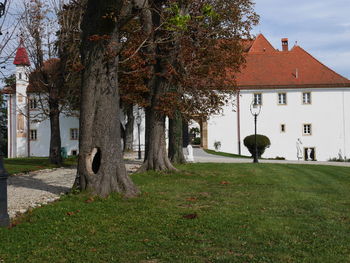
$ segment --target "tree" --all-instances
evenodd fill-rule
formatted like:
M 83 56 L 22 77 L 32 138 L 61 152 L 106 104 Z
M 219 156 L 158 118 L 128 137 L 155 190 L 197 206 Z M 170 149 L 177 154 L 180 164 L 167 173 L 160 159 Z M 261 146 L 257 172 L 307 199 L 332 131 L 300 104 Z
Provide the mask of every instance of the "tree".
M 29 85 L 27 89 L 27 93 L 29 98 L 33 97 L 33 99 L 39 99 L 39 106 L 40 112 L 34 116 L 31 116 L 32 121 L 39 117 L 39 121 L 49 117 L 50 123 L 50 150 L 49 154 L 50 162 L 58 165 L 62 164 L 61 149 L 60 122 L 60 113 L 62 110 L 60 102 L 66 95 L 62 81 L 60 66 L 60 60 L 53 58 L 44 62 L 42 67 L 35 70 L 29 75 Z
M 25 38 L 31 59 L 35 65 L 30 76 L 28 91 L 34 97 L 38 98 L 39 114 L 34 115 L 34 120 L 42 121 L 48 118 L 50 121 L 50 143 L 49 156 L 51 163 L 62 165 L 61 148 L 60 123 L 60 114 L 77 116 L 79 97 L 79 89 L 80 73 L 75 62 L 79 60 L 79 41 L 73 41 L 79 39 L 79 31 L 77 29 L 80 9 L 75 6 L 64 12 L 64 0 L 52 1 L 46 3 L 40 0 L 36 0 L 25 3 L 26 9 L 22 23 L 25 29 L 23 36 Z M 58 23 L 61 27 L 58 31 Z M 53 37 L 53 32 L 57 33 Z
M 55 40 L 52 34 L 55 30 L 56 22 L 54 15 L 46 4 L 40 0 L 34 0 L 29 2 L 25 2 L 25 9 L 24 16 L 22 20 L 22 24 L 25 29 L 23 33 L 23 37 L 27 43 L 29 54 L 34 65 L 34 71 L 31 75 L 29 80 L 32 91 L 34 91 L 39 101 L 41 121 L 47 118 L 50 120 L 50 139 L 49 158 L 51 163 L 61 165 L 62 161 L 61 153 L 60 118 L 61 109 L 64 109 L 62 101 L 63 94 L 62 89 L 64 85 L 60 72 L 53 72 L 52 70 L 58 71 L 60 68 L 60 60 L 51 60 L 54 56 L 54 47 Z
M 128 176 L 122 159 L 120 125 L 119 90 L 118 74 L 119 64 L 119 55 L 122 45 L 120 41 L 120 28 L 132 18 L 130 5 L 126 2 L 115 0 L 107 0 L 103 1 L 87 0 L 85 11 L 82 22 L 82 37 L 81 56 L 83 67 L 81 91 L 79 156 L 76 186 L 82 190 L 89 190 L 95 195 L 106 196 L 112 192 L 119 192 L 129 197 L 134 196 L 139 192 Z
M 252 9 L 253 3 L 249 0 L 230 1 L 226 0 L 212 1 L 208 0 L 188 1 L 154 1 L 146 2 L 144 11 L 141 16 L 144 24 L 143 29 L 148 39 L 140 50 L 152 76 L 145 79 L 149 99 L 146 103 L 146 138 L 145 161 L 140 170 L 174 170 L 167 155 L 164 136 L 165 130 L 164 120 L 167 115 L 172 121 L 171 135 L 176 137 L 171 138 L 170 155 L 177 159 L 174 154 L 181 156 L 182 147 L 181 138 L 181 129 L 175 127 L 180 127 L 182 123 L 182 116 L 189 118 L 195 114 L 200 118 L 219 111 L 222 107 L 234 93 L 234 73 L 239 70 L 244 61 L 241 39 L 248 36 L 251 28 L 259 19 Z

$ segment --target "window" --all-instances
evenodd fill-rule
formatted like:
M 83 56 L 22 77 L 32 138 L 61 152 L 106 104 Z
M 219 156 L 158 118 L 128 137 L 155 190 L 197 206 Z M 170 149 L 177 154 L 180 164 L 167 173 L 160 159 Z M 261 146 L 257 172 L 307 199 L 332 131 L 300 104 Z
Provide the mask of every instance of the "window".
M 71 153 L 72 156 L 77 156 L 78 155 L 77 152 L 79 151 L 75 150 L 72 150 Z
M 30 130 L 30 140 L 33 141 L 37 140 L 37 130 Z
M 286 105 L 287 103 L 287 94 L 285 93 L 278 93 L 278 104 L 281 105 Z
M 78 140 L 79 136 L 78 130 L 77 128 L 74 128 L 70 129 L 70 139 L 73 140 Z
M 286 130 L 285 124 L 281 124 L 280 129 L 280 130 L 283 134 Z
M 304 92 L 302 96 L 303 96 L 303 104 L 311 104 L 311 93 L 309 92 Z
M 33 98 L 29 100 L 29 108 L 32 110 L 37 109 L 37 100 L 34 98 Z
M 19 78 L 21 81 L 22 77 L 22 73 L 19 73 Z
M 255 93 L 253 98 L 254 100 L 254 104 L 258 105 L 262 105 L 262 94 L 260 93 Z
M 304 124 L 303 127 L 303 135 L 311 135 L 312 133 L 312 129 L 311 124 Z

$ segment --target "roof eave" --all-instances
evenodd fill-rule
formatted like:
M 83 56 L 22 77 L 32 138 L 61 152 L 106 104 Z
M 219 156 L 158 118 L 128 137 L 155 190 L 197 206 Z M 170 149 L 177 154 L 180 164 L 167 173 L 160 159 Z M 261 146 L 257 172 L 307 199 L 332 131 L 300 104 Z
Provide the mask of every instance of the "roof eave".
M 350 82 L 348 83 L 344 83 L 324 84 L 301 84 L 281 85 L 241 85 L 243 86 L 238 85 L 238 88 L 241 90 L 263 89 L 292 89 L 311 88 L 349 88 L 350 90 Z

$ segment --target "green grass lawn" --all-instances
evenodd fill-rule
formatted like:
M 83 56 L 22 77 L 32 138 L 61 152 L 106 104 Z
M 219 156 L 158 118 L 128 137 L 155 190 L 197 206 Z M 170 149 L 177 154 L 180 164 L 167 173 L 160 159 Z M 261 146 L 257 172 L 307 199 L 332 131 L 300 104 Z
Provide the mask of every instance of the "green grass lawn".
M 141 262 L 145 263 L 166 262 L 330 262 L 350 262 L 350 169 L 345 167 L 269 164 L 190 164 L 178 167 L 183 171 L 175 174 L 152 173 L 133 175 L 133 179 L 142 191 L 141 197 L 127 200 L 115 195 L 104 200 L 98 199 L 89 202 L 85 194 L 64 196 L 59 202 L 36 209 L 26 216 L 22 223 L 10 229 L 0 229 L 0 262 Z
M 239 158 L 247 158 L 251 159 L 253 157 L 249 156 L 246 156 L 242 155 L 234 154 L 223 152 L 216 151 L 214 150 L 204 149 L 204 151 L 210 154 L 226 157 Z
M 25 173 L 31 171 L 40 170 L 50 168 L 57 168 L 58 166 L 51 164 L 50 163 L 48 157 L 33 157 L 29 158 L 18 158 L 4 159 L 4 164 L 7 171 L 10 175 L 20 173 Z M 76 164 L 77 158 L 75 157 L 69 157 L 64 160 L 64 162 L 63 166 L 72 166 Z

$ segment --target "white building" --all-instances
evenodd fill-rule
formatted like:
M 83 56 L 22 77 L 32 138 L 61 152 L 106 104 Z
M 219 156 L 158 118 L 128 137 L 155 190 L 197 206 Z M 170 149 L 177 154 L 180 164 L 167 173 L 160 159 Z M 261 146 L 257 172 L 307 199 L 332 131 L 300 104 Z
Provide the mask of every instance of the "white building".
M 258 118 L 258 134 L 266 135 L 271 140 L 271 145 L 265 152 L 263 157 L 268 158 L 283 157 L 289 160 L 308 159 L 323 161 L 336 157 L 350 158 L 350 81 L 336 73 L 318 61 L 299 46 L 295 46 L 289 51 L 288 46 L 288 39 L 282 39 L 282 51 L 276 50 L 261 33 L 256 39 L 246 43 L 246 66 L 237 77 L 238 93 L 234 99 L 236 106 L 234 110 L 231 105 L 225 107 L 222 114 L 217 116 L 211 116 L 208 121 L 201 126 L 204 132 L 203 144 L 205 148 L 214 149 L 214 141 L 221 141 L 220 151 L 251 156 L 243 142 L 245 137 L 254 133 L 254 119 L 250 111 L 250 106 L 254 98 L 261 106 L 261 112 Z
M 35 121 L 37 115 L 39 110 L 35 94 L 28 92 L 28 77 L 30 64 L 27 52 L 22 41 L 16 53 L 14 63 L 16 66 L 16 84 L 11 87 L 6 87 L 2 92 L 8 94 L 8 158 L 35 156 L 49 156 L 50 134 L 50 120 L 46 119 L 40 122 Z M 60 120 L 61 144 L 65 149 L 68 155 L 78 155 L 78 148 L 79 120 L 75 117 L 67 117 L 61 113 Z
M 295 46 L 289 51 L 288 44 L 288 39 L 282 39 L 282 51 L 276 50 L 261 33 L 256 39 L 245 42 L 246 52 L 246 65 L 236 79 L 239 88 L 233 103 L 229 103 L 224 107 L 221 115 L 210 116 L 208 121 L 200 120 L 202 143 L 203 148 L 215 149 L 214 142 L 221 142 L 220 151 L 237 154 L 250 155 L 243 143 L 245 137 L 254 133 L 254 120 L 249 109 L 253 99 L 261 104 L 261 112 L 258 118 L 258 133 L 268 136 L 272 144 L 265 152 L 263 157 L 268 158 L 283 157 L 289 160 L 308 159 L 323 161 L 336 157 L 350 158 L 350 81 L 336 73 L 318 61 L 299 46 Z M 17 51 L 14 63 L 16 67 L 16 85 L 12 87 L 7 87 L 2 91 L 8 95 L 8 149 L 9 157 L 41 156 L 49 156 L 50 132 L 50 124 L 48 119 L 40 122 L 33 121 L 33 117 L 37 112 L 37 106 L 33 94 L 28 95 L 28 79 L 29 61 L 27 53 L 22 42 Z M 78 153 L 78 146 L 79 122 L 78 118 L 67 117 L 62 114 L 60 118 L 62 147 L 66 149 L 68 155 L 74 155 Z M 142 118 L 140 129 L 140 146 L 144 150 L 144 118 Z M 134 149 L 138 151 L 138 130 L 136 120 L 134 126 Z M 127 121 L 125 116 L 121 116 L 122 124 Z M 141 116 L 144 117 L 144 112 L 140 111 Z

